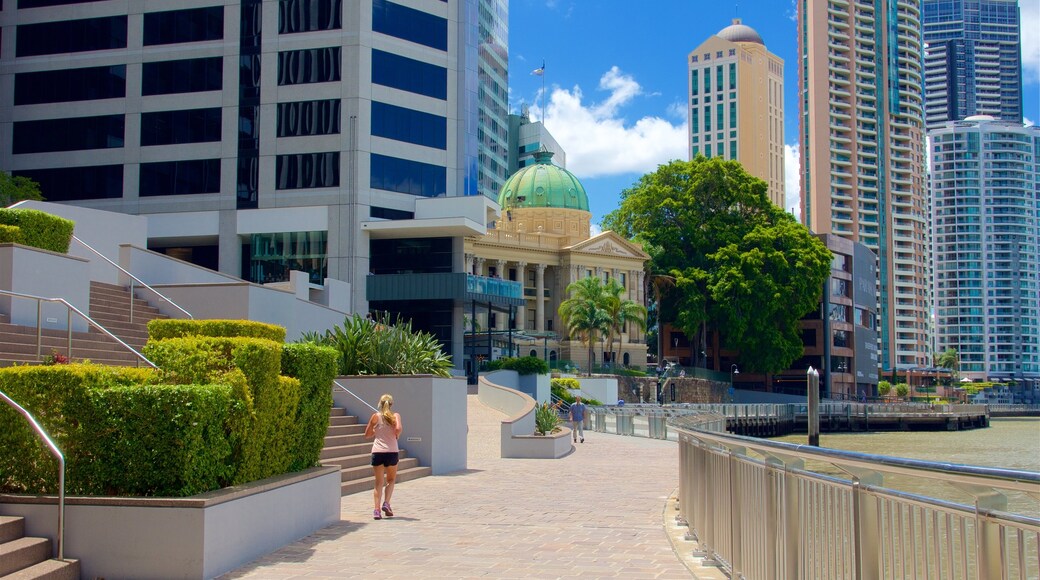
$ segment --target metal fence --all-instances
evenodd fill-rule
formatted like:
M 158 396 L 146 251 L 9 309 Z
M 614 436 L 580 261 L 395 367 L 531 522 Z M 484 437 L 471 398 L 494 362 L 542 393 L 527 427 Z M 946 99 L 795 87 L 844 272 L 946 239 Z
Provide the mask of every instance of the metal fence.
M 1040 577 L 1040 519 L 1007 512 L 1008 494 L 1027 494 L 1040 499 L 1040 473 L 939 463 L 832 450 L 738 436 L 703 427 L 703 417 L 672 417 L 670 426 L 678 433 L 680 453 L 680 512 L 702 552 L 736 579 L 846 579 L 947 578 L 995 579 Z M 884 488 L 885 477 L 908 476 L 954 487 L 974 498 L 971 506 Z M 824 462 L 837 468 L 847 479 L 805 469 L 805 461 Z

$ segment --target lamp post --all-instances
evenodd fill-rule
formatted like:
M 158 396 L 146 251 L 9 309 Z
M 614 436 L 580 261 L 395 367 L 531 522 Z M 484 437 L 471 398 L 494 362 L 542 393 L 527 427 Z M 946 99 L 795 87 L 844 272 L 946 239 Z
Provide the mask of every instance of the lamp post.
M 735 364 L 731 364 L 730 381 L 730 399 L 732 399 L 732 394 L 734 391 L 734 375 L 739 374 L 740 372 L 737 364 L 733 363 Z

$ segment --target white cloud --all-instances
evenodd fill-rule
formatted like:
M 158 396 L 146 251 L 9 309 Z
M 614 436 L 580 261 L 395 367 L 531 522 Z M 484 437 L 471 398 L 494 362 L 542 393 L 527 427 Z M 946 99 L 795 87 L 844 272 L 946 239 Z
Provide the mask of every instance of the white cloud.
M 666 111 L 667 115 L 673 119 L 686 123 L 688 119 L 687 114 L 688 109 L 686 103 L 683 101 L 675 101 L 667 107 Z
M 802 218 L 800 192 L 800 159 L 799 144 L 784 144 L 784 165 L 785 187 L 785 210 L 793 213 L 800 221 Z
M 1023 117 L 1023 122 L 1025 126 L 1034 126 L 1035 122 L 1027 117 Z
M 545 126 L 567 153 L 567 168 L 580 177 L 595 177 L 633 173 L 645 173 L 655 170 L 657 166 L 675 159 L 686 159 L 688 155 L 686 143 L 687 133 L 685 121 L 675 124 L 658 116 L 647 116 L 628 124 L 621 113 L 622 108 L 644 92 L 633 76 L 624 74 L 615 65 L 602 76 L 598 88 L 609 93 L 606 99 L 597 103 L 583 103 L 583 93 L 579 85 L 570 90 L 553 86 L 546 107 Z M 538 104 L 531 107 L 532 118 L 542 118 Z
M 1022 55 L 1023 83 L 1040 83 L 1040 34 L 1036 34 L 1040 27 L 1040 2 L 1033 1 L 1020 3 L 1020 32 Z
M 791 0 L 790 8 L 786 12 L 786 16 L 789 20 L 793 21 L 797 21 L 797 9 L 796 0 Z
M 590 238 L 600 234 L 603 230 L 600 225 L 594 223 L 590 223 Z

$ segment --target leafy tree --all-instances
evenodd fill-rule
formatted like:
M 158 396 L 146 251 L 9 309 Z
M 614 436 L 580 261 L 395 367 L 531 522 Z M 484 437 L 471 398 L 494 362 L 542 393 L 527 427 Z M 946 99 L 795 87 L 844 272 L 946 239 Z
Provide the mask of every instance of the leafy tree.
M 948 369 L 951 371 L 950 378 L 954 380 L 958 380 L 959 362 L 959 355 L 955 348 L 947 348 L 945 352 L 935 354 L 935 366 Z
M 909 392 L 909 387 L 907 383 L 899 383 L 895 385 L 895 389 L 897 396 L 901 398 L 906 397 Z
M 578 337 L 580 341 L 588 346 L 588 371 L 591 375 L 594 354 L 594 345 L 600 336 L 608 332 L 613 323 L 606 308 L 606 304 L 609 297 L 601 280 L 596 277 L 587 277 L 569 284 L 565 291 L 571 296 L 560 304 L 559 313 L 570 338 Z
M 616 362 L 616 352 L 614 348 L 615 341 L 620 343 L 621 335 L 627 323 L 632 323 L 644 330 L 646 326 L 647 310 L 644 306 L 624 297 L 626 290 L 617 280 L 611 278 L 604 287 L 605 298 L 604 307 L 611 322 L 607 331 L 607 342 L 612 361 Z
M 892 383 L 886 380 L 881 380 L 878 384 L 878 394 L 883 397 L 887 397 L 892 390 Z
M 35 181 L 23 176 L 13 176 L 6 172 L 0 171 L 0 207 L 7 207 L 19 201 L 28 200 L 34 200 L 38 201 L 43 200 L 39 186 Z
M 802 354 L 802 345 L 797 321 L 818 305 L 824 283 L 830 272 L 831 252 L 788 214 L 768 200 L 766 183 L 746 173 L 738 162 L 699 157 L 692 161 L 674 161 L 645 176 L 623 193 L 620 207 L 605 218 L 603 227 L 640 242 L 651 257 L 651 276 L 669 276 L 675 284 L 659 285 L 661 321 L 671 322 L 705 350 L 707 327 L 719 329 L 723 347 L 738 350 L 740 368 L 778 373 Z

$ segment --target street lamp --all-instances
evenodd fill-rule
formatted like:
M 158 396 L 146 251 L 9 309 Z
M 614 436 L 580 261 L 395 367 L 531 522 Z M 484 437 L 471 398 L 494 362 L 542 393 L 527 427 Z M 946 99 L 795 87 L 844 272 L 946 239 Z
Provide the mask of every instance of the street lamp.
M 731 364 L 730 383 L 730 389 L 731 397 L 734 390 L 734 375 L 741 373 L 738 368 L 738 365 L 734 363 L 735 364 Z

